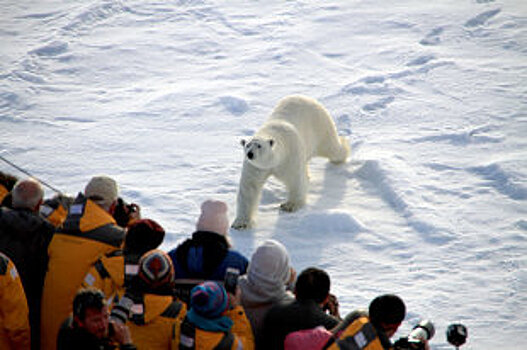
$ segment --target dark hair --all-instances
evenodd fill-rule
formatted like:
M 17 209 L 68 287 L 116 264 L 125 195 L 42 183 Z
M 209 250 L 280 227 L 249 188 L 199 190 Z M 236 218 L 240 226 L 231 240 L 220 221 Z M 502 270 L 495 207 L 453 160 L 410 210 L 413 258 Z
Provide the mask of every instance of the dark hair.
M 370 320 L 374 325 L 378 326 L 382 323 L 389 324 L 400 324 L 404 320 L 406 312 L 406 308 L 404 303 L 402 299 L 396 295 L 390 294 L 386 294 L 377 297 L 370 303 L 369 308 L 369 316 Z
M 156 221 L 149 219 L 140 219 L 131 224 L 128 228 L 125 240 L 125 244 L 124 248 L 125 254 L 136 254 L 140 256 L 151 250 L 158 248 L 161 244 L 165 236 L 165 231 Z
M 84 320 L 86 309 L 90 308 L 98 310 L 102 310 L 106 304 L 105 297 L 102 291 L 98 289 L 94 288 L 85 288 L 78 291 L 73 301 L 73 314 L 79 318 L 79 319 Z
M 324 302 L 330 290 L 330 279 L 328 274 L 324 271 L 317 268 L 311 267 L 302 271 L 298 277 L 295 286 L 295 292 L 297 300 L 313 300 L 318 303 Z
M 5 190 L 11 191 L 18 180 L 18 179 L 16 176 L 0 171 L 0 185 L 2 185 L 7 189 Z

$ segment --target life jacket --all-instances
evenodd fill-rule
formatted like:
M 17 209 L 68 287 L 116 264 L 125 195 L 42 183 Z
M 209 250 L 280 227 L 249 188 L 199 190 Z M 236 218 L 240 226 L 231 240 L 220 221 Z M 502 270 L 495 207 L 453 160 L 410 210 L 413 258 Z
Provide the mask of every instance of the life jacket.
M 127 324 L 130 330 L 132 338 L 138 349 L 160 350 L 173 349 L 177 349 L 177 340 L 179 337 L 177 324 L 182 321 L 186 314 L 187 310 L 185 304 L 174 297 L 170 296 L 150 294 L 146 294 L 138 296 L 130 296 L 134 303 L 132 307 L 132 316 Z
M 11 260 L 4 254 L 0 252 L 0 349 L 5 350 L 29 350 L 31 341 L 29 318 L 29 311 L 23 287 L 19 276 L 15 266 Z
M 392 349 L 389 345 L 389 341 L 383 345 L 374 326 L 371 323 L 366 313 L 358 311 L 359 312 L 354 312 L 346 317 L 334 332 L 334 336 L 327 342 L 323 349 L 336 350 L 381 350 Z
M 73 201 L 73 198 L 62 195 L 58 195 L 50 199 L 45 200 L 41 206 L 40 211 L 41 215 L 57 228 L 61 227 L 66 219 L 68 214 L 68 211 Z
M 230 318 L 234 323 L 229 332 L 214 332 L 201 329 L 190 323 L 186 317 L 179 325 L 179 350 L 237 350 L 241 349 L 246 350 L 254 350 L 254 338 L 250 324 L 241 306 L 238 306 L 226 312 L 226 316 Z
M 79 194 L 71 208 L 62 229 L 55 233 L 49 246 L 48 251 L 49 258 L 48 269 L 45 279 L 42 299 L 41 330 L 41 350 L 55 350 L 58 331 L 62 322 L 72 310 L 73 299 L 83 280 L 92 265 L 102 256 L 122 247 L 125 235 L 124 230 L 117 226 L 112 216 L 92 201 Z

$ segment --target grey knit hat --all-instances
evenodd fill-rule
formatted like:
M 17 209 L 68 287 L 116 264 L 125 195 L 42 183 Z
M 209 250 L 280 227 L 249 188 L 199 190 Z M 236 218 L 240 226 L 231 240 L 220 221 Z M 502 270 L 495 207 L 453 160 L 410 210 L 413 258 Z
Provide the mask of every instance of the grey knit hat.
M 105 175 L 100 175 L 92 177 L 92 178 L 86 186 L 84 193 L 86 197 L 92 200 L 103 207 L 108 208 L 118 197 L 118 186 L 115 180 Z

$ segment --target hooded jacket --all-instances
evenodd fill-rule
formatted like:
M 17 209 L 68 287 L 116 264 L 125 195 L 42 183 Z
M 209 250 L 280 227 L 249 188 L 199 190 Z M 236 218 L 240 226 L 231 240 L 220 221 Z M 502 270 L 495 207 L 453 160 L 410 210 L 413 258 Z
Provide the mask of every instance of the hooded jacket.
M 111 301 L 123 295 L 125 287 L 124 285 L 125 279 L 125 259 L 122 250 L 115 250 L 99 258 L 90 268 L 83 280 L 81 286 L 85 288 L 89 287 L 96 288 L 102 291 L 111 305 Z
M 67 217 L 68 212 L 69 208 L 75 199 L 61 194 L 49 199 L 45 200 L 42 204 L 40 208 L 40 213 L 52 224 L 57 228 L 60 228 L 63 224 Z
M 288 291 L 286 287 L 291 277 L 291 271 L 289 255 L 285 247 L 277 241 L 273 240 L 267 240 L 258 248 L 252 256 L 247 275 L 239 277 L 239 285 L 241 289 L 241 302 L 251 324 L 255 339 L 256 349 L 260 348 L 263 342 L 262 336 L 263 324 L 263 320 L 268 310 L 273 306 L 279 303 L 285 303 L 294 301 L 295 299 L 292 293 Z
M 48 249 L 49 258 L 48 269 L 45 279 L 42 299 L 41 330 L 41 349 L 46 350 L 55 350 L 58 331 L 63 321 L 72 310 L 72 304 L 74 297 L 89 269 L 100 257 L 122 246 L 125 234 L 123 230 L 117 226 L 115 221 L 111 215 L 92 201 L 79 194 L 72 206 L 62 229 L 55 233 Z
M 227 350 L 254 350 L 254 339 L 250 324 L 241 306 L 237 306 L 227 311 L 223 314 L 232 321 L 232 325 L 229 330 L 224 332 L 216 331 L 208 331 L 200 328 L 199 325 L 195 325 L 186 318 L 179 322 L 178 321 L 177 342 L 180 350 L 204 350 L 208 349 Z
M 145 294 L 138 298 L 134 298 L 133 314 L 130 320 L 127 324 L 130 330 L 132 338 L 138 349 L 161 350 L 178 350 L 176 341 L 178 334 L 178 330 L 177 324 L 182 321 L 186 314 L 186 305 L 171 296 L 149 294 Z
M 188 239 L 180 245 L 168 253 L 172 260 L 175 270 L 175 274 L 178 279 L 223 280 L 227 268 L 230 267 L 238 269 L 241 275 L 246 273 L 248 261 L 242 254 L 230 248 L 227 239 L 218 233 L 206 231 L 198 231 L 193 234 L 191 239 Z
M 16 268 L 12 261 L 5 255 L 0 252 L 0 349 L 5 350 L 30 350 L 30 328 L 28 314 L 28 308 L 23 287 Z

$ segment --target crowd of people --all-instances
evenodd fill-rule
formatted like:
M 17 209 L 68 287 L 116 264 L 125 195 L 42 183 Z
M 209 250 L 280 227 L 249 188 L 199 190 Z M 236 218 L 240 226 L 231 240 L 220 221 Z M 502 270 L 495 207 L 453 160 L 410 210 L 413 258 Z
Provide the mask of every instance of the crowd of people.
M 165 237 L 165 229 L 153 219 L 142 218 L 139 205 L 127 205 L 119 196 L 118 185 L 113 178 L 103 175 L 93 177 L 74 199 L 61 194 L 45 200 L 43 187 L 35 178 L 20 179 L 0 172 L 0 349 L 7 349 L 256 349 L 393 349 L 391 339 L 405 317 L 406 309 L 402 298 L 392 294 L 381 294 L 372 301 L 367 310 L 356 310 L 341 319 L 337 298 L 330 292 L 331 282 L 327 271 L 312 266 L 297 274 L 291 263 L 287 248 L 276 240 L 267 240 L 257 247 L 250 259 L 234 249 L 229 238 L 228 208 L 225 202 L 207 199 L 202 205 L 195 232 L 186 240 L 167 253 L 159 249 Z M 224 278 L 233 270 L 235 274 L 234 289 Z

